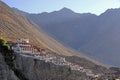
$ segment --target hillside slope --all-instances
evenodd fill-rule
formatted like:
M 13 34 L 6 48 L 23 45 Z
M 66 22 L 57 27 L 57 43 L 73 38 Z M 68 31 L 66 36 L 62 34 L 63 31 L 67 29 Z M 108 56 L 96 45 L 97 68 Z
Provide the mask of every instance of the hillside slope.
M 49 13 L 44 13 L 46 12 L 39 14 L 31 14 L 19 11 L 21 13 L 27 17 L 32 20 L 39 25 L 41 25 L 40 27 L 55 38 L 67 45 L 79 51 L 79 52 L 83 52 L 85 54 L 101 61 L 104 63 L 117 66 L 120 66 L 120 58 L 119 60 L 120 53 L 119 55 L 120 49 L 120 28 L 119 29 L 120 23 L 119 24 L 120 18 L 120 9 L 109 9 L 105 12 L 99 16 L 93 15 L 95 14 L 86 13 L 80 14 L 76 13 L 69 9 L 65 8 L 63 8 L 63 9 Z
M 71 10 L 67 8 L 63 8 L 63 9 L 49 13 L 44 13 L 46 12 L 39 14 L 32 14 L 26 13 L 22 11 L 15 9 L 15 10 L 23 15 L 24 15 L 33 21 L 37 24 L 44 30 L 52 36 L 58 40 L 73 48 L 77 49 L 84 45 L 85 44 L 89 41 L 95 36 L 97 35 L 93 33 L 98 31 L 97 30 L 96 26 L 94 26 L 94 22 L 97 22 L 97 16 L 93 14 L 87 13 L 83 14 L 79 14 L 74 12 Z
M 82 54 L 78 54 L 78 52 L 76 52 L 76 51 L 65 47 L 61 44 L 44 33 L 39 27 L 29 20 L 19 14 L 13 10 L 1 1 L 0 2 L 0 30 L 2 37 L 6 39 L 11 41 L 15 41 L 18 38 L 29 38 L 31 43 L 38 46 L 42 47 L 51 52 L 55 53 L 59 55 L 70 56 L 78 56 L 86 58 L 92 61 L 97 62 L 87 57 Z
M 14 41 L 18 38 L 29 38 L 31 43 L 35 45 L 37 45 L 43 47 L 52 51 L 58 54 L 63 55 L 71 56 L 75 54 L 73 52 L 66 48 L 55 40 L 54 40 L 48 36 L 33 23 L 32 22 L 28 20 L 24 17 L 20 15 L 16 12 L 14 11 L 5 4 L 4 3 L 0 1 L 0 30 L 2 37 L 8 40 L 10 40 Z

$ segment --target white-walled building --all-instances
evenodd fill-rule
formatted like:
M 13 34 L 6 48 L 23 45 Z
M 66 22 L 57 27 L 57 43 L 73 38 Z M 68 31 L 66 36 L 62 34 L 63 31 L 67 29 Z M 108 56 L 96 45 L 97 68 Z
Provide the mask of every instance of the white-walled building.
M 17 41 L 12 47 L 13 51 L 17 53 L 32 53 L 39 54 L 43 51 L 46 51 L 42 49 L 37 47 L 38 46 L 34 46 L 29 43 L 29 39 L 25 39 L 21 38 L 23 39 L 17 39 Z
M 16 43 L 16 45 L 12 47 L 13 51 L 17 53 L 33 53 L 33 49 L 31 45 L 27 43 Z
M 29 43 L 29 39 L 20 38 L 22 39 L 17 39 L 17 42 L 20 43 Z

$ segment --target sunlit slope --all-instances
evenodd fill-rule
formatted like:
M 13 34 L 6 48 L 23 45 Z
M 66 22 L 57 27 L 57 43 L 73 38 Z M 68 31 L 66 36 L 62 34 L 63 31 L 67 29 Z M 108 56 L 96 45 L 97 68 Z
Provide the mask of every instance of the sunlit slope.
M 20 15 L 16 12 L 12 10 L 12 9 L 2 2 L 0 0 L 0 30 L 2 37 L 8 39 L 6 40 L 10 40 L 14 41 L 18 38 L 29 38 L 31 43 L 45 48 L 51 50 L 51 51 L 61 55 L 65 55 L 69 56 L 74 55 L 76 54 L 70 50 L 66 48 L 55 40 L 48 36 L 33 23 L 24 17 Z

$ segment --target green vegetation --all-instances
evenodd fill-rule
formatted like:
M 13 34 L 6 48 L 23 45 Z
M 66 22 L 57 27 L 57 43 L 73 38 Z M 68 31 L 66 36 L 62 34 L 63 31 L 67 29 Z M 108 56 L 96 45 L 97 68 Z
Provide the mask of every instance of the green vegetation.
M 8 42 L 7 41 L 1 38 L 0 41 L 0 52 L 6 53 L 10 53 L 11 49 L 10 45 L 6 43 Z
M 10 45 L 6 43 L 8 42 L 7 41 L 1 38 L 0 39 L 0 51 L 4 57 L 5 61 L 9 66 L 10 69 L 13 69 L 13 61 L 15 57 L 15 55 L 14 55 Z

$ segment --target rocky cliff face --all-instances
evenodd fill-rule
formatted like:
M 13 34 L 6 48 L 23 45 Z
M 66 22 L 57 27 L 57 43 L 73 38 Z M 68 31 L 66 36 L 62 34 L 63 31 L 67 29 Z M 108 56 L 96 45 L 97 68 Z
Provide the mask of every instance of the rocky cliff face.
M 2 55 L 0 53 L 0 80 L 19 80 L 12 70 L 10 70 L 7 64 L 6 64 L 4 59 Z
M 94 80 L 96 78 L 98 80 L 104 80 L 108 79 L 106 75 L 103 74 L 105 73 L 109 73 L 111 74 L 113 71 L 112 72 L 108 69 L 107 69 L 104 67 L 97 65 L 90 63 L 92 62 L 86 61 L 86 63 L 85 61 L 83 58 L 82 60 L 82 58 L 77 61 L 70 61 L 75 57 L 70 57 L 71 59 L 66 59 L 66 61 L 69 60 L 69 62 L 71 62 L 77 65 L 78 64 L 83 66 L 84 70 L 81 71 L 77 70 L 72 70 L 70 66 L 69 64 L 69 66 L 65 65 L 57 65 L 52 62 L 46 62 L 46 60 L 41 60 L 34 55 L 28 54 L 19 54 L 15 53 L 13 56 L 15 57 L 13 58 L 15 59 L 9 58 L 9 62 L 8 59 L 7 61 L 5 56 L 0 55 L 0 80 Z M 112 79 L 109 80 L 114 80 L 116 78 L 114 74 L 109 76 L 111 77 L 110 78 Z M 92 76 L 91 72 L 92 70 L 93 74 L 95 73 L 95 75 Z M 98 77 L 97 78 L 93 76 L 95 76 L 98 75 Z M 81 61 L 84 62 L 84 63 L 81 63 Z M 118 73 L 117 76 L 118 77 L 119 77 Z M 7 64 L 10 63 L 10 60 L 11 64 Z M 10 65 L 14 64 L 13 65 L 13 66 Z M 11 59 L 12 59 L 13 60 L 11 61 Z M 4 59 L 5 57 L 5 61 Z M 87 65 L 84 65 L 85 64 Z
M 86 76 L 84 75 L 86 74 L 78 72 L 74 71 L 71 71 L 69 67 L 65 66 L 59 66 L 55 65 L 52 63 L 46 63 L 45 61 L 39 60 L 29 57 L 19 56 L 21 55 L 17 54 L 16 57 L 14 64 L 15 62 L 15 67 L 18 71 L 22 71 L 20 72 L 27 78 L 25 79 L 32 80 L 84 80 Z
M 12 70 L 8 67 L 11 65 L 7 65 L 5 61 L 4 62 L 4 58 L 1 54 L 0 57 L 0 80 L 85 80 L 87 78 L 85 73 L 80 72 L 76 71 L 71 71 L 69 67 L 67 66 L 62 66 L 56 65 L 52 63 L 45 63 L 47 62 L 40 60 L 32 58 L 34 57 L 29 57 L 23 56 L 19 54 L 15 54 L 16 57 L 12 64 L 14 63 L 14 69 Z

